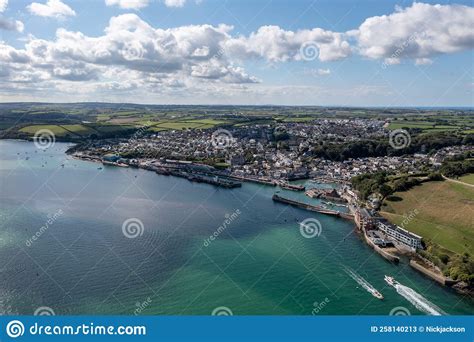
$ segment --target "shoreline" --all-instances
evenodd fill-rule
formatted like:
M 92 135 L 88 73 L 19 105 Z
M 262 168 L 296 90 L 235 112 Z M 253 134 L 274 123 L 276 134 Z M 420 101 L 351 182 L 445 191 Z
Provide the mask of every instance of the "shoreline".
M 474 291 L 467 289 L 459 288 L 455 286 L 460 281 L 455 281 L 449 280 L 442 275 L 438 275 L 413 259 L 410 259 L 409 264 L 412 268 L 416 270 L 428 278 L 445 287 L 453 289 L 456 294 L 467 296 L 472 300 L 474 300 Z M 70 142 L 60 142 L 66 144 L 72 144 L 72 146 L 64 152 L 68 156 L 74 159 L 96 163 L 109 166 L 128 167 L 138 168 L 149 171 L 154 171 L 158 174 L 163 174 L 155 170 L 138 165 L 121 164 L 112 162 L 103 161 L 100 157 L 88 156 L 79 156 L 73 152 L 69 152 L 70 149 L 77 145 L 77 144 Z M 364 239 L 368 246 L 371 247 L 382 257 L 388 261 L 398 264 L 400 260 L 399 257 L 384 251 L 379 247 L 373 244 L 363 231 Z M 274 180 L 259 179 L 253 178 L 241 177 L 233 175 L 227 175 L 228 178 L 244 182 L 255 183 L 276 187 L 281 185 L 278 181 Z M 31 140 L 21 139 L 3 139 L 1 140 L 13 141 L 32 142 Z M 193 180 L 179 175 L 173 172 L 166 175 L 175 176 L 181 178 L 185 178 L 193 182 Z M 331 180 L 329 183 L 338 184 L 344 184 L 344 181 Z M 300 207 L 304 210 L 317 211 L 321 214 L 325 214 L 327 213 Z M 352 219 L 357 227 L 357 224 L 353 217 Z M 212 185 L 218 186 L 220 185 L 209 183 Z M 287 188 L 287 190 L 292 190 L 294 189 Z M 318 184 L 323 183 L 319 181 Z M 419 255 L 415 253 L 417 257 Z M 307 180 L 312 180 L 308 178 Z M 340 217 L 340 215 L 335 215 Z
M 409 264 L 411 267 L 419 272 L 429 279 L 444 287 L 452 288 L 456 294 L 467 296 L 472 300 L 474 300 L 474 292 L 456 287 L 454 286 L 460 282 L 441 281 L 441 278 L 430 270 L 412 259 L 410 259 Z M 366 236 L 365 231 L 361 231 L 364 236 L 365 243 L 384 259 L 397 265 L 400 263 L 400 257 L 387 252 L 377 246 Z M 269 186 L 281 186 L 277 181 L 250 179 L 243 177 L 234 176 L 230 175 L 229 178 L 239 179 L 241 181 L 261 184 Z M 298 205 L 296 206 L 304 210 L 315 211 L 321 214 L 327 214 L 338 217 L 349 219 L 348 217 L 344 217 L 340 215 L 335 215 L 332 213 L 321 212 L 320 210 L 313 210 L 311 205 Z M 98 157 L 96 158 L 86 157 L 84 158 L 76 156 L 79 159 L 84 160 L 88 160 L 101 163 L 102 162 Z M 278 202 L 286 203 L 288 205 L 296 205 L 283 200 L 278 200 Z M 357 228 L 357 224 L 353 216 L 350 220 L 352 220 Z M 333 181 L 332 183 L 343 184 L 343 182 L 338 183 Z M 273 199 L 275 202 L 275 196 L 280 197 L 274 194 Z M 119 166 L 113 164 L 110 166 Z M 415 252 L 416 256 L 419 255 Z M 140 168 L 142 167 L 138 166 L 136 167 Z M 146 170 L 146 168 L 141 168 Z

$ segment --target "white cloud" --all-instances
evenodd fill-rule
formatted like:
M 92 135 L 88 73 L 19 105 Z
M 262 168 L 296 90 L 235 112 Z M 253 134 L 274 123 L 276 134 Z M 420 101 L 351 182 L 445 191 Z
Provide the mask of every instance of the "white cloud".
M 331 73 L 330 69 L 318 69 L 317 71 L 318 75 L 325 76 L 325 75 L 329 75 Z
M 429 58 L 439 54 L 450 53 L 474 48 L 474 7 L 458 5 L 433 5 L 421 3 L 413 3 L 413 5 L 404 9 L 397 7 L 396 12 L 389 15 L 377 16 L 366 19 L 358 29 L 350 32 L 349 35 L 354 36 L 357 41 L 360 54 L 373 59 L 388 59 L 387 64 L 397 64 L 402 58 L 418 59 L 418 63 L 422 62 L 426 63 Z
M 0 13 L 4 12 L 7 7 L 8 3 L 8 0 L 0 0 Z
M 11 31 L 23 32 L 24 28 L 24 24 L 20 21 L 7 18 L 0 16 L 0 29 Z
M 62 28 L 58 29 L 54 39 L 46 40 L 29 35 L 23 48 L 15 48 L 0 41 L 0 92 L 6 89 L 11 92 L 18 88 L 25 92 L 46 89 L 58 91 L 80 88 L 82 92 L 103 96 L 125 92 L 129 94 L 157 94 L 192 100 L 197 96 L 207 96 L 211 90 L 221 90 L 232 98 L 236 93 L 245 96 L 256 94 L 255 101 L 267 101 L 278 96 L 276 91 L 264 90 L 260 80 L 245 69 L 247 61 L 257 59 L 268 63 L 272 66 L 287 62 L 302 62 L 310 69 L 312 74 L 322 76 L 331 74 L 330 69 L 301 55 L 302 47 L 310 44 L 318 49 L 314 57 L 324 62 L 347 58 L 356 52 L 367 58 L 384 60 L 386 64 L 399 64 L 408 58 L 418 65 L 431 63 L 433 55 L 464 50 L 473 47 L 472 30 L 466 29 L 473 16 L 471 7 L 451 5 L 444 6 L 417 4 L 387 16 L 367 18 L 357 30 L 342 33 L 315 28 L 291 31 L 275 26 L 263 26 L 248 35 L 236 35 L 231 25 L 191 25 L 165 29 L 153 27 L 135 14 L 130 13 L 112 17 L 103 33 L 96 36 L 89 36 L 83 33 Z M 0 28 L 19 31 L 23 28 L 23 24 L 10 19 L 0 18 Z M 386 93 L 386 89 L 363 87 L 358 92 L 370 97 L 377 91 Z M 298 91 L 291 91 L 286 88 L 279 88 L 278 92 L 283 96 L 299 98 Z M 106 0 L 120 6 L 126 1 Z M 48 13 L 52 16 L 62 16 L 51 9 Z M 45 6 L 55 3 L 51 0 Z M 71 82 L 80 83 L 79 87 Z
M 33 14 L 38 16 L 59 18 L 69 16 L 75 16 L 76 14 L 74 10 L 60 0 L 49 0 L 44 4 L 34 2 L 27 6 L 28 10 Z
M 3 17 L 5 16 L 0 15 L 0 30 L 5 30 L 12 31 L 23 32 L 24 28 L 23 22 L 9 18 Z M 0 13 L 3 13 L 6 9 L 8 5 L 8 0 L 0 0 Z
M 259 81 L 257 78 L 250 76 L 245 72 L 243 68 L 239 67 L 235 67 L 232 65 L 225 66 L 216 59 L 213 59 L 208 62 L 199 64 L 192 66 L 191 70 L 191 75 L 195 77 L 214 80 L 218 79 L 226 83 L 258 83 Z
M 151 91 L 157 87 L 179 88 L 193 84 L 219 83 L 223 84 L 236 83 L 256 83 L 258 79 L 246 73 L 242 67 L 233 63 L 222 51 L 222 43 L 230 38 L 232 27 L 225 25 L 214 26 L 208 25 L 184 26 L 165 30 L 153 28 L 134 14 L 126 14 L 111 18 L 103 35 L 96 37 L 87 36 L 80 32 L 74 32 L 61 28 L 57 30 L 55 39 L 48 41 L 30 36 L 23 49 L 16 49 L 8 45 L 0 46 L 0 61 L 6 65 L 4 74 L 13 82 L 21 81 L 23 86 L 26 82 L 54 83 L 67 81 L 86 82 L 97 82 L 97 88 L 102 84 L 114 85 L 119 82 L 131 83 Z
M 351 53 L 351 49 L 349 44 L 344 38 L 343 34 L 316 28 L 311 30 L 289 31 L 284 30 L 277 26 L 262 26 L 256 32 L 252 33 L 247 37 L 243 36 L 229 40 L 226 44 L 226 49 L 229 53 L 241 58 L 263 58 L 271 62 L 282 62 L 294 60 L 305 60 L 304 56 L 301 56 L 300 48 L 309 43 L 316 46 L 319 50 L 319 54 L 318 58 L 322 61 L 332 61 L 348 57 Z
M 427 58 L 418 58 L 416 59 L 415 60 L 415 64 L 418 65 L 429 65 L 433 63 L 433 61 L 431 59 Z
M 109 6 L 117 5 L 121 8 L 124 9 L 140 9 L 148 6 L 149 2 L 149 0 L 105 0 L 106 5 Z
M 186 1 L 187 0 L 164 0 L 165 5 L 168 7 L 183 7 L 185 5 Z

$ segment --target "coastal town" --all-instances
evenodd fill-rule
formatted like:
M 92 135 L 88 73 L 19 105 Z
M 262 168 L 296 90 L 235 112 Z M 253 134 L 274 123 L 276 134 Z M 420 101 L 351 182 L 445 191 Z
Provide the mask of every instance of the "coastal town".
M 351 158 L 341 161 L 315 156 L 315 146 L 326 146 L 332 142 L 344 143 L 373 138 L 386 139 L 388 130 L 384 129 L 385 122 L 377 120 L 333 120 L 323 119 L 303 124 L 293 123 L 274 125 L 261 125 L 216 131 L 223 136 L 214 136 L 212 130 L 193 130 L 168 131 L 152 134 L 138 133 L 130 138 L 101 140 L 79 145 L 71 151 L 76 157 L 93 159 L 125 165 L 133 165 L 143 167 L 179 168 L 199 172 L 203 171 L 257 181 L 272 182 L 317 178 L 338 182 L 348 182 L 355 176 L 365 173 L 380 171 L 395 171 L 411 174 L 439 167 L 444 159 L 471 150 L 473 146 L 450 146 L 431 153 L 419 153 L 411 155 Z
M 121 167 L 138 167 L 164 175 L 183 177 L 194 182 L 202 182 L 225 188 L 241 187 L 242 182 L 252 182 L 294 191 L 305 191 L 306 197 L 319 200 L 313 204 L 291 200 L 276 193 L 273 197 L 274 201 L 327 215 L 353 220 L 365 242 L 384 258 L 393 263 L 399 263 L 401 254 L 409 257 L 411 266 L 442 285 L 459 286 L 455 281 L 444 275 L 438 267 L 417 252 L 426 248 L 423 237 L 387 220 L 378 213 L 384 198 L 375 192 L 368 198 L 363 198 L 350 182 L 354 177 L 381 172 L 414 176 L 437 172 L 445 160 L 473 151 L 471 145 L 446 146 L 432 151 L 421 151 L 411 154 L 389 155 L 339 159 L 332 160 L 326 156 L 317 156 L 317 146 L 327 147 L 331 144 L 355 143 L 369 139 L 387 139 L 387 121 L 368 119 L 315 119 L 310 122 L 255 125 L 248 127 L 234 127 L 227 129 L 207 130 L 191 129 L 151 133 L 138 130 L 132 137 L 90 141 L 73 147 L 68 151 L 73 157 Z M 334 184 L 332 189 L 321 189 L 317 185 L 324 183 Z M 314 183 L 302 184 L 306 179 Z

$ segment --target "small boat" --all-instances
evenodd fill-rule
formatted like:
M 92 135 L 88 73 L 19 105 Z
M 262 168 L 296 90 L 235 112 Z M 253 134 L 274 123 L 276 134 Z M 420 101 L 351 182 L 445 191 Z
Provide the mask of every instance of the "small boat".
M 390 285 L 394 287 L 399 284 L 393 277 L 385 275 L 384 280 Z
M 384 298 L 382 294 L 378 291 L 374 289 L 375 290 L 371 291 L 371 294 L 378 299 L 383 300 Z
M 103 169 L 103 167 L 99 167 L 96 169 L 101 170 Z

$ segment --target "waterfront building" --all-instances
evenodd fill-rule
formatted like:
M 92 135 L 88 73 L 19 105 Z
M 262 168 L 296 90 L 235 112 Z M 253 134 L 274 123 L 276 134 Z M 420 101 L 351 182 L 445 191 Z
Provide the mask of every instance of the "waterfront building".
M 355 222 L 358 228 L 361 230 L 365 231 L 375 229 L 375 221 L 373 217 L 369 211 L 365 208 L 358 208 L 355 212 L 354 216 Z
M 407 246 L 411 249 L 414 250 L 422 248 L 422 237 L 417 235 L 402 228 L 396 225 L 389 223 L 386 219 L 381 219 L 377 221 L 377 228 L 381 231 L 385 233 L 388 237 L 398 242 Z

